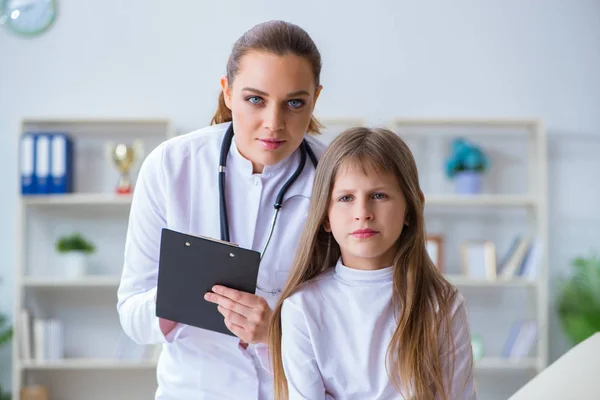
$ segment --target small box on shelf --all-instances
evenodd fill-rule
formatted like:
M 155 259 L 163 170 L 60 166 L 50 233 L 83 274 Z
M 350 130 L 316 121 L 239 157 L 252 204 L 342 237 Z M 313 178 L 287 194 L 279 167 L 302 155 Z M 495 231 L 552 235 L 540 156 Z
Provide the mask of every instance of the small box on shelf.
M 19 318 L 19 326 L 18 330 L 19 334 L 18 341 L 20 345 L 20 356 L 23 361 L 40 362 L 61 360 L 64 355 L 64 334 L 62 322 L 54 318 L 39 318 L 34 316 L 26 309 L 22 309 Z
M 534 282 L 540 266 L 542 251 L 542 243 L 540 238 L 531 236 L 525 237 L 517 236 L 499 263 L 497 259 L 497 255 L 495 243 L 489 240 L 468 240 L 463 242 L 461 246 L 461 268 L 464 278 L 476 281 L 495 281 L 499 285 L 506 285 L 512 283 L 523 285 Z
M 465 275 L 471 278 L 481 280 L 485 279 L 492 280 L 496 279 L 496 254 L 494 242 L 487 240 L 480 240 L 476 241 L 470 240 L 464 242 L 461 247 L 462 270 Z

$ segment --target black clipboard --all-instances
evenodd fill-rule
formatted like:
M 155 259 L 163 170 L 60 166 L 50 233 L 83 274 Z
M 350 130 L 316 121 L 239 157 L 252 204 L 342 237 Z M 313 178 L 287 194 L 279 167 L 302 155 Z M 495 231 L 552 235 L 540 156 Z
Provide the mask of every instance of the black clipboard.
M 223 315 L 218 312 L 216 304 L 206 301 L 203 296 L 216 284 L 254 294 L 256 289 L 260 259 L 260 252 L 242 248 L 230 243 L 183 233 L 163 228 L 161 236 L 156 303 L 156 316 L 180 323 L 229 335 L 235 336 L 225 325 Z

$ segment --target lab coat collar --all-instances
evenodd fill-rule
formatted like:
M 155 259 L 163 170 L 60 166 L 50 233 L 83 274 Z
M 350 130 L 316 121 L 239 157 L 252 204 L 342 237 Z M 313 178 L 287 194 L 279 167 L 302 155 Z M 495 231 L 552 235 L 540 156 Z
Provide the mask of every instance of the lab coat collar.
M 294 164 L 295 158 L 299 158 L 299 151 L 298 149 L 290 156 L 276 164 L 264 167 L 263 172 L 259 175 L 263 178 L 268 179 L 280 173 L 285 170 L 292 168 L 292 165 L 296 165 L 298 161 Z M 243 176 L 250 177 L 253 175 L 253 169 L 252 162 L 242 155 L 237 147 L 235 136 L 232 142 L 230 152 L 233 157 L 235 165 L 238 170 Z
M 250 178 L 254 175 L 259 176 L 263 179 L 280 179 L 282 185 L 292 176 L 300 162 L 301 157 L 300 153 L 300 149 L 296 149 L 290 156 L 278 163 L 270 166 L 265 166 L 261 174 L 253 174 L 252 162 L 242 156 L 238 149 L 234 139 L 231 144 L 230 153 L 232 159 L 234 168 L 243 176 Z M 312 184 L 316 170 L 307 154 L 306 162 L 301 174 L 291 187 L 289 188 L 284 197 L 283 202 L 292 197 L 300 195 L 309 199 L 312 193 Z

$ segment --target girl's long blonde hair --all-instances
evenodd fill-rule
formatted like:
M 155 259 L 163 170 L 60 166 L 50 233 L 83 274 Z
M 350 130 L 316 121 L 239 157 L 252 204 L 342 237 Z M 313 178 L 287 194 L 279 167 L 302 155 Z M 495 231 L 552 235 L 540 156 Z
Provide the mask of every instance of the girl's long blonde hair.
M 397 313 L 397 326 L 388 347 L 386 368 L 391 381 L 401 394 L 420 400 L 433 399 L 436 395 L 445 400 L 450 400 L 450 388 L 454 367 L 454 358 L 450 361 L 451 371 L 443 371 L 440 350 L 441 344 L 447 344 L 452 358 L 455 346 L 452 337 L 451 312 L 457 291 L 447 282 L 428 256 L 425 245 L 424 210 L 424 199 L 420 188 L 416 163 L 408 146 L 399 136 L 389 130 L 358 127 L 343 132 L 330 144 L 319 162 L 314 183 L 309 212 L 299 243 L 290 276 L 274 310 L 270 325 L 269 346 L 275 386 L 275 400 L 288 399 L 287 381 L 283 369 L 281 354 L 281 309 L 283 301 L 295 292 L 300 285 L 314 278 L 336 264 L 341 254 L 339 246 L 323 228 L 336 175 L 343 163 L 351 162 L 378 172 L 391 173 L 397 178 L 407 204 L 405 219 L 407 223 L 396 243 L 397 249 L 393 264 L 393 299 Z

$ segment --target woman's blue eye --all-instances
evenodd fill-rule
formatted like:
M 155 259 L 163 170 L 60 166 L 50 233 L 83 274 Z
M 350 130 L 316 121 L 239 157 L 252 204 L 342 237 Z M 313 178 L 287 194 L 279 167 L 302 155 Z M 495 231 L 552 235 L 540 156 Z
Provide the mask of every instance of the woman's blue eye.
M 258 104 L 263 100 L 260 97 L 256 96 L 250 96 L 252 97 L 248 97 L 247 100 L 248 101 L 252 104 Z
M 381 193 L 375 193 L 373 196 L 374 199 L 383 199 L 387 196 L 385 194 Z
M 295 108 L 299 108 L 303 106 L 304 105 L 304 101 L 300 100 L 289 100 L 288 103 L 290 107 Z
M 351 196 L 349 195 L 345 195 L 347 196 L 342 196 L 337 200 L 341 202 L 346 202 L 351 200 Z

